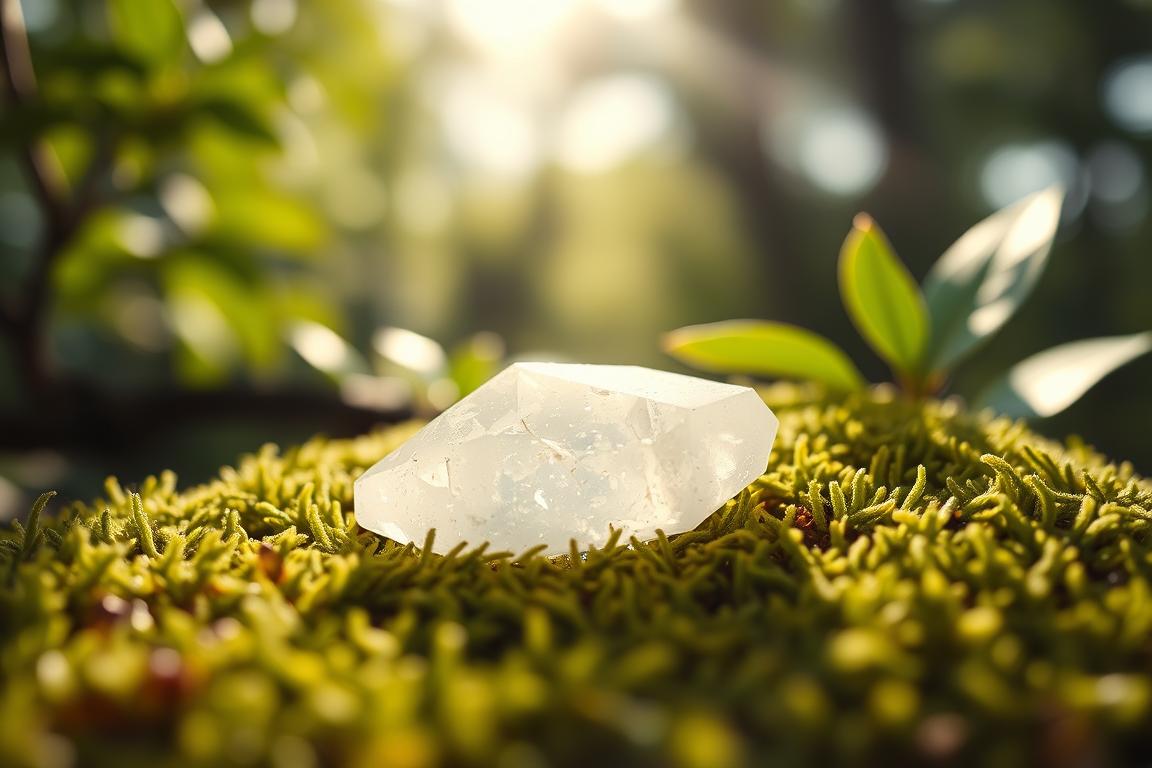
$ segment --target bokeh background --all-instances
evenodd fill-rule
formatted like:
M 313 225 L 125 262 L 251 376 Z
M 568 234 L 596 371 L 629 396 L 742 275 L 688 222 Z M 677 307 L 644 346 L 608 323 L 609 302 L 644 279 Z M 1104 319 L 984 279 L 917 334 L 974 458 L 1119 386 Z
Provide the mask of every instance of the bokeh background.
M 858 339 L 839 303 L 835 277 L 837 250 L 857 210 L 873 213 L 917 278 L 964 229 L 1000 206 L 1057 181 L 1069 187 L 1065 222 L 1047 274 L 1019 317 L 958 375 L 953 389 L 968 394 L 1019 358 L 1064 341 L 1152 329 L 1152 226 L 1148 172 L 1152 153 L 1152 4 L 1144 0 L 779 0 L 9 0 L 2 0 L 6 62 L 0 143 L 0 513 L 10 514 L 41 487 L 91 497 L 113 471 L 132 481 L 170 466 L 190 483 L 268 440 L 287 444 L 315 433 L 352 434 L 376 422 L 443 407 L 513 356 L 672 366 L 659 352 L 658 335 L 679 325 L 739 317 L 774 318 L 806 325 L 842 343 L 877 381 L 886 373 Z M 1053 436 L 1077 432 L 1106 452 L 1152 471 L 1150 359 L 1113 375 L 1071 410 L 1037 426 Z

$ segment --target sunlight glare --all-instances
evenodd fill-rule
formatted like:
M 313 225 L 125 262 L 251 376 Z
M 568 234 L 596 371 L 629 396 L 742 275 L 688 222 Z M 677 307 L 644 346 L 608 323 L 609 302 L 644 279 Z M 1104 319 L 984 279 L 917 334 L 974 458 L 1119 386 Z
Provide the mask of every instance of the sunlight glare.
M 1047 140 L 1028 143 L 1018 143 L 1005 145 L 992 152 L 985 161 L 980 172 L 980 187 L 983 196 L 990 206 L 997 209 L 1005 207 L 1022 198 L 1043 188 L 1058 184 L 1069 189 L 1077 179 L 1079 162 L 1075 153 L 1069 145 L 1062 141 Z
M 317 369 L 329 373 L 340 373 L 352 367 L 355 355 L 343 338 L 326 326 L 312 321 L 299 321 L 290 329 L 289 338 L 291 345 L 304 360 Z
M 447 84 L 440 95 L 439 103 L 446 143 L 454 156 L 470 169 L 497 179 L 517 179 L 525 177 L 538 167 L 540 153 L 538 132 L 531 113 L 499 88 L 487 85 L 475 78 L 457 77 Z
M 253 0 L 250 10 L 250 14 L 253 24 L 261 33 L 271 36 L 282 34 L 288 31 L 295 24 L 298 14 L 297 0 Z
M 576 0 L 449 0 L 447 8 L 450 23 L 459 37 L 489 55 L 504 57 L 514 57 L 547 48 L 565 24 L 577 5 Z
M 422 374 L 434 374 L 442 369 L 446 364 L 446 356 L 442 347 L 435 340 L 406 329 L 391 327 L 379 328 L 373 338 L 373 347 L 378 354 L 385 359 Z
M 1103 85 L 1103 99 L 1106 110 L 1121 127 L 1136 133 L 1152 133 L 1152 56 L 1143 56 L 1123 63 L 1116 67 L 1105 77 Z
M 1029 200 L 1020 210 L 997 250 L 994 263 L 999 275 L 1008 286 L 1014 281 L 1010 270 L 1047 246 L 1060 219 L 1064 196 L 1064 187 L 1055 184 Z M 984 290 L 1000 292 L 1000 287 L 991 287 L 991 281 L 986 281 Z M 979 298 L 986 301 L 993 296 L 980 293 Z
M 867 114 L 858 109 L 845 107 L 820 114 L 800 144 L 800 163 L 809 178 L 818 186 L 832 193 L 846 196 L 865 193 L 878 182 L 888 163 L 888 152 L 879 128 Z
M 612 169 L 672 133 L 675 120 L 675 110 L 670 93 L 665 85 L 652 77 L 640 75 L 612 75 L 584 85 L 575 95 L 562 116 L 556 150 L 558 163 L 575 172 L 594 174 Z
M 866 192 L 879 182 L 888 165 L 888 148 L 879 126 L 869 114 L 854 105 L 842 104 L 833 106 L 794 109 L 768 116 L 766 123 L 766 148 L 780 164 L 801 174 L 812 184 L 826 193 L 841 196 L 852 196 Z
M 650 20 L 669 13 L 677 7 L 677 0 L 591 0 L 591 4 L 614 18 L 624 21 L 643 21 Z
M 155 217 L 131 213 L 124 216 L 119 222 L 117 230 L 118 239 L 122 247 L 129 253 L 138 258 L 145 259 L 155 258 L 161 254 L 166 244 L 166 234 L 162 222 Z
M 215 207 L 210 193 L 198 180 L 185 174 L 176 173 L 169 176 L 160 186 L 159 195 L 162 206 L 169 217 L 185 234 L 192 235 L 201 233 L 210 223 L 215 214 Z
M 359 407 L 384 411 L 405 408 L 410 404 L 413 393 L 411 385 L 399 377 L 381 377 L 367 374 L 353 373 L 340 378 L 341 397 L 346 403 Z
M 233 47 L 229 33 L 218 16 L 208 9 L 203 9 L 190 20 L 187 29 L 187 38 L 192 51 L 200 61 L 206 64 L 216 63 L 226 58 L 232 53 Z

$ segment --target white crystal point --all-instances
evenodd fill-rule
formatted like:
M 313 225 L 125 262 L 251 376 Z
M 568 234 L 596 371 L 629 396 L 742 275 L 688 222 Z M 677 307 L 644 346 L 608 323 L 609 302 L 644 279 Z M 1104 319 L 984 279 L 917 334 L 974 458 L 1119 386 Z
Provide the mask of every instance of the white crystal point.
M 476 545 L 487 540 L 495 549 L 519 552 L 544 543 L 548 553 L 566 552 L 573 538 L 581 549 L 605 543 L 613 526 L 642 539 L 690 530 L 764 472 L 779 420 L 752 389 L 642 367 L 517 362 L 441 414 L 407 442 L 366 471 L 354 482 L 355 516 L 360 526 L 402 543 L 422 543 L 429 529 L 436 528 L 434 551 L 442 554 L 461 542 Z

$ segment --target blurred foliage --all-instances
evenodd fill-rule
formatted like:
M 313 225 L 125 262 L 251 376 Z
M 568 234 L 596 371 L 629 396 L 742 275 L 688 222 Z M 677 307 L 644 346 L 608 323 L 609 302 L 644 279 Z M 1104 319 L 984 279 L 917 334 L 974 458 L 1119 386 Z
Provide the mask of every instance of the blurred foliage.
M 1139 765 L 1149 761 L 1152 706 L 1147 640 L 1152 627 L 1149 533 L 1152 486 L 1127 464 L 1112 464 L 1075 441 L 1059 446 L 1009 421 L 973 417 L 950 402 L 911 403 L 881 389 L 830 400 L 799 389 L 778 387 L 764 392 L 781 423 L 767 473 L 692 532 L 608 546 L 557 558 L 462 544 L 445 557 L 361 531 L 352 516 L 353 479 L 412 434 L 413 424 L 346 441 L 313 441 L 281 454 L 271 445 L 205 484 L 181 492 L 171 472 L 147 479 L 134 493 L 111 479 L 99 501 L 51 505 L 0 531 L 0 761 L 9 766 L 103 765 L 673 766 L 806 765 Z
M 301 171 L 299 154 L 283 151 L 295 135 L 326 129 L 340 132 L 351 145 L 387 140 L 388 128 L 379 110 L 365 106 L 387 98 L 395 71 L 379 36 L 370 31 L 380 22 L 374 2 L 288 5 L 298 19 L 280 35 L 263 34 L 250 16 L 248 4 L 126 0 L 95 3 L 59 1 L 52 25 L 32 35 L 38 98 L 4 106 L 5 138 L 10 148 L 39 135 L 47 141 L 71 187 L 76 189 L 87 169 L 99 173 L 96 207 L 64 254 L 55 277 L 56 351 L 60 365 L 116 386 L 146 384 L 169 367 L 180 380 L 197 385 L 217 384 L 239 375 L 258 380 L 290 370 L 284 339 L 289 324 L 303 318 L 345 331 L 347 323 L 340 290 L 316 267 L 318 257 L 335 246 L 334 226 L 321 205 L 323 191 L 315 176 Z M 334 53 L 317 62 L 312 55 L 321 39 L 341 39 L 341 49 L 357 60 L 358 77 L 343 78 Z M 309 116 L 291 105 L 295 101 L 321 100 L 324 108 Z M 5 264 L 18 263 L 19 251 L 8 242 Z M 20 288 L 20 269 L 13 269 L 5 287 Z

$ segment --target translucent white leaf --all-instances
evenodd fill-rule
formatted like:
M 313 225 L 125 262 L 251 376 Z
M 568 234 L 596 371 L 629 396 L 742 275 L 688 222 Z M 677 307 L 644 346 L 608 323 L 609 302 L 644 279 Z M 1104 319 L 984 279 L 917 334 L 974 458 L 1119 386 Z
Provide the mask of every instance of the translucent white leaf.
M 947 370 L 1000 328 L 1015 312 L 1029 294 L 1042 273 L 1057 229 L 1064 192 L 1060 187 L 1051 187 L 1032 195 L 982 221 L 967 232 L 942 255 L 925 279 L 924 292 L 931 316 L 932 328 L 929 357 L 930 367 L 935 370 Z
M 318 370 L 338 378 L 354 373 L 363 373 L 369 369 L 362 356 L 337 333 L 324 325 L 309 321 L 299 321 L 290 328 L 288 335 L 289 343 L 304 360 Z
M 1002 378 L 993 384 L 981 399 L 982 404 L 1012 417 L 1048 417 L 1061 412 L 1077 400 L 1108 374 L 1152 350 L 1152 331 L 1126 336 L 1090 339 L 1064 344 L 1029 357 L 1015 366 Z
M 434 340 L 407 329 L 391 327 L 380 327 L 375 333 L 372 341 L 373 347 L 379 356 L 385 360 L 422 375 L 430 376 L 442 373 L 447 363 L 447 356 L 442 346 Z

